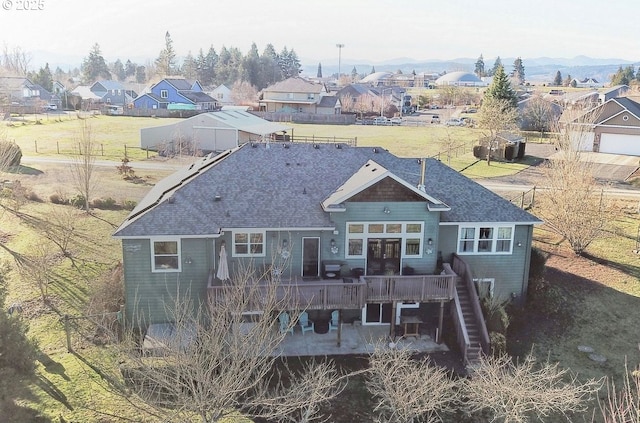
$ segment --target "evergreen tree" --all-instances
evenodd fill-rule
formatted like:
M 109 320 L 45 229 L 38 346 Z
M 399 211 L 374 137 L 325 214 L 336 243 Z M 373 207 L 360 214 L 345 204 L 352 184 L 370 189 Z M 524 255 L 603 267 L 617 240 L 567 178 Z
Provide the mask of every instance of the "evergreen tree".
M 126 74 L 124 66 L 120 60 L 121 59 L 117 59 L 114 63 L 112 68 L 113 72 L 112 72 L 115 77 L 116 77 L 118 81 L 124 81 L 126 78 Z
M 351 72 L 351 76 L 352 82 L 355 82 L 358 78 L 358 73 L 356 67 L 354 66 Z
M 566 78 L 564 80 L 562 85 L 566 87 L 570 86 L 572 82 L 573 79 L 569 73 Z
M 257 89 L 260 90 L 278 81 L 282 80 L 281 74 L 278 67 L 278 56 L 273 45 L 269 43 L 265 47 L 264 51 L 260 57 L 260 83 L 256 85 Z
M 124 66 L 125 70 L 125 77 L 131 77 L 135 75 L 136 71 L 136 65 L 133 63 L 128 59 L 127 60 Z
M 258 83 L 260 78 L 259 74 L 260 72 L 260 59 L 258 50 L 256 44 L 252 43 L 251 47 L 247 55 L 244 59 L 244 74 L 246 75 L 246 79 L 250 85 L 255 87 Z
M 375 67 L 376 66 L 372 66 L 372 68 L 370 74 L 374 74 L 376 72 Z
M 170 76 L 176 74 L 176 54 L 173 48 L 173 42 L 170 35 L 168 30 L 165 35 L 165 47 L 161 51 L 158 58 L 155 61 L 156 66 L 157 70 L 157 74 L 164 76 Z
M 499 66 L 496 70 L 493 76 L 493 81 L 484 94 L 484 99 L 489 99 L 504 100 L 509 105 L 515 108 L 517 105 L 517 99 L 516 94 L 512 87 L 510 82 L 502 66 Z
M 485 67 L 483 56 L 482 54 L 481 54 L 475 64 L 475 73 L 478 77 L 479 78 L 486 76 Z
M 552 85 L 557 86 L 561 86 L 562 84 L 562 76 L 560 71 L 558 70 L 552 83 Z
M 204 86 L 211 86 L 214 84 L 215 74 L 215 70 L 218 60 L 218 55 L 212 45 L 205 56 L 204 52 L 201 48 L 196 59 L 197 67 L 197 78 L 200 83 Z
M 84 60 L 81 67 L 82 73 L 82 78 L 85 84 L 89 84 L 94 82 L 100 78 L 110 80 L 111 76 L 107 65 L 103 56 L 102 56 L 99 44 L 95 43 L 88 55 Z
M 135 78 L 137 83 L 145 83 L 146 81 L 146 67 L 144 66 L 138 66 L 136 67 Z
M 513 66 L 514 66 L 513 73 L 513 77 L 517 82 L 519 85 L 523 85 L 525 81 L 525 71 L 523 63 L 521 58 L 519 57 L 515 59 Z
M 498 68 L 503 66 L 501 60 L 499 56 L 498 56 L 495 61 L 493 66 L 490 72 L 489 76 L 494 76 Z
M 181 72 L 184 77 L 189 80 L 193 80 L 197 79 L 197 63 L 190 50 L 183 62 L 182 68 Z
M 282 75 L 282 79 L 285 79 L 298 76 L 301 71 L 301 67 L 300 62 L 297 55 L 293 49 L 288 50 L 286 45 L 278 56 L 278 64 Z
M 320 62 L 318 65 L 317 74 L 317 78 L 322 78 L 322 67 Z
M 611 86 L 620 85 L 629 85 L 631 81 L 635 79 L 635 71 L 633 65 L 629 65 L 623 69 L 621 65 L 617 72 L 612 76 L 611 81 Z
M 53 88 L 53 78 L 48 63 L 46 63 L 44 68 L 41 67 L 37 73 L 31 73 L 29 76 L 32 81 L 33 82 L 41 86 L 48 91 L 51 92 Z

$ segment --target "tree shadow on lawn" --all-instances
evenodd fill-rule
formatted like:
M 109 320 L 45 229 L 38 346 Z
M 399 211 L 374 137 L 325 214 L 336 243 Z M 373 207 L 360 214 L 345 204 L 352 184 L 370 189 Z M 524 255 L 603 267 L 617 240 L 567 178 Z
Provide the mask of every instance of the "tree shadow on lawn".
M 18 166 L 12 166 L 7 169 L 7 172 L 13 174 L 17 174 L 35 176 L 42 175 L 44 172 L 38 169 L 33 168 L 28 166 L 20 165 Z

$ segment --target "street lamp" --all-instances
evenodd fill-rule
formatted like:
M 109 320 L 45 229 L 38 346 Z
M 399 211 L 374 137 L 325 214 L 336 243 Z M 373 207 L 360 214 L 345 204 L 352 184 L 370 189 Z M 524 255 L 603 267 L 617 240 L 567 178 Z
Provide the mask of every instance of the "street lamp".
M 338 84 L 339 86 L 341 71 L 341 50 L 345 45 L 346 44 L 339 43 L 335 45 L 339 50 L 339 65 L 338 76 L 337 81 L 338 79 Z

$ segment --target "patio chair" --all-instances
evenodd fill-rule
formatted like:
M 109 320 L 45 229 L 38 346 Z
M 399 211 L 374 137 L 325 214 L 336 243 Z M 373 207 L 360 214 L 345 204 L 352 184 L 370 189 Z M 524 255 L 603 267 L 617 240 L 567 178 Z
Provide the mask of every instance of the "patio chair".
M 337 330 L 339 325 L 339 312 L 338 310 L 334 310 L 331 314 L 331 319 L 329 322 L 329 331 L 333 330 Z
M 294 333 L 294 330 L 292 325 L 290 325 L 290 318 L 288 313 L 286 312 L 281 312 L 278 318 L 279 322 L 279 327 L 280 333 L 284 333 L 289 332 L 292 334 Z
M 309 320 L 307 312 L 303 312 L 299 314 L 298 322 L 302 330 L 303 336 L 306 331 L 314 331 L 315 327 L 314 326 L 314 322 L 310 320 Z

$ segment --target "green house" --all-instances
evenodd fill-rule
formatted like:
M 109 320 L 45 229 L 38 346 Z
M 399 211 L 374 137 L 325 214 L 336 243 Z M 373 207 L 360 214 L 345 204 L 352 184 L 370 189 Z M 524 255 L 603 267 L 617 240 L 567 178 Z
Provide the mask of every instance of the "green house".
M 122 240 L 126 297 L 125 318 L 141 326 L 168 321 L 167 306 L 178 291 L 187 292 L 196 299 L 223 299 L 224 287 L 232 282 L 235 274 L 246 262 L 277 277 L 271 280 L 296 292 L 290 310 L 305 309 L 312 315 L 340 310 L 343 321 L 358 320 L 364 325 L 398 325 L 404 311 L 430 306 L 441 334 L 444 313 L 448 313 L 458 334 L 458 342 L 466 355 L 488 348 L 488 338 L 478 305 L 478 296 L 488 295 L 520 302 L 526 296 L 533 228 L 540 220 L 434 159 L 400 158 L 381 148 L 352 147 L 341 144 L 306 144 L 294 143 L 250 143 L 223 153 L 201 158 L 158 183 L 123 222 L 113 235 Z M 224 247 L 229 277 L 220 277 L 221 253 Z

